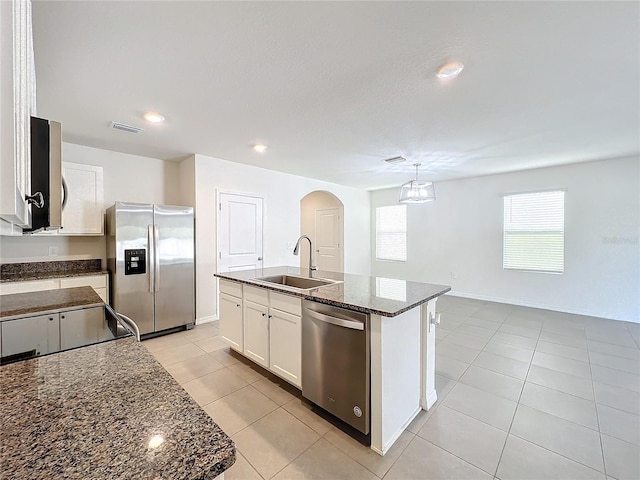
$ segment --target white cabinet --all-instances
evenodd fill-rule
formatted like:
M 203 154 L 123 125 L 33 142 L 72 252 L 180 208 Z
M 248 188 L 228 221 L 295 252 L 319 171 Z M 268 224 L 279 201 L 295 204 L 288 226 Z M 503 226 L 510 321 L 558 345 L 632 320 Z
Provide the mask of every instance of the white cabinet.
M 105 316 L 103 307 L 90 308 L 66 311 L 59 314 L 60 329 L 60 346 L 61 350 L 79 347 L 96 343 L 105 339 Z
M 75 277 L 55 278 L 51 279 L 16 282 L 6 282 L 0 283 L 0 295 L 20 293 L 25 293 L 63 288 L 69 288 L 85 286 L 91 286 L 105 303 L 108 303 L 109 298 L 108 291 L 108 276 L 105 274 L 91 275 Z
M 251 359 L 265 368 L 269 368 L 269 320 L 270 316 L 268 306 L 262 305 L 249 301 L 245 300 L 243 309 L 244 331 L 244 354 Z
M 42 315 L 5 321 L 1 323 L 2 336 L 2 346 L 1 350 L 3 359 L 7 359 L 7 357 L 20 357 L 31 358 L 31 357 L 60 351 L 59 320 L 57 313 L 50 315 Z
M 242 353 L 244 346 L 243 335 L 242 286 L 234 282 L 220 280 L 220 329 L 222 338 L 234 349 Z
M 62 214 L 62 223 L 63 227 L 59 234 L 68 235 L 102 235 L 104 223 L 103 216 L 103 167 L 63 162 L 63 176 L 67 185 L 67 193 L 66 204 Z
M 220 280 L 220 325 L 222 336 L 230 346 L 253 361 L 296 386 L 301 388 L 301 315 L 302 303 L 299 297 L 225 280 Z

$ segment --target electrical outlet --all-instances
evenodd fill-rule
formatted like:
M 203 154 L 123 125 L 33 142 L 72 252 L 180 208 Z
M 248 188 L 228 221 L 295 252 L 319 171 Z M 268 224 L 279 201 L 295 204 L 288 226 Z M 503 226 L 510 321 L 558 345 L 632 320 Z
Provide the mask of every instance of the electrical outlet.
M 287 250 L 293 250 L 293 243 L 291 242 L 287 242 Z
M 58 247 L 54 246 L 49 246 L 48 249 L 48 255 L 51 256 L 57 256 L 58 254 Z
M 457 273 L 452 271 L 450 274 L 452 280 L 453 279 L 457 279 Z

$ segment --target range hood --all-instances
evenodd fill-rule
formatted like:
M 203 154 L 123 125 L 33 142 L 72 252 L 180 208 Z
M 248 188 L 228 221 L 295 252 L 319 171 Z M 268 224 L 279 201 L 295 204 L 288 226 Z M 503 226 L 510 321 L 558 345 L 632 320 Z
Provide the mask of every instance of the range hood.
M 34 233 L 41 230 L 56 229 L 62 228 L 62 219 L 63 197 L 61 123 L 31 116 L 31 195 L 26 199 L 31 204 L 32 224 L 30 229 L 24 229 L 22 233 Z

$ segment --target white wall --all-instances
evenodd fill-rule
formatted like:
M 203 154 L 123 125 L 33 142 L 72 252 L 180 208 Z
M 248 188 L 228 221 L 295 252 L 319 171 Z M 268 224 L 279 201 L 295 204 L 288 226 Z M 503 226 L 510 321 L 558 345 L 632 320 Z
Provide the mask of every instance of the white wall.
M 615 319 L 640 322 L 640 160 L 636 157 L 594 162 L 467 179 L 436 184 L 436 202 L 408 206 L 408 260 L 407 264 L 375 261 L 375 245 L 372 246 L 372 270 L 374 275 L 451 285 L 453 294 L 471 297 Z M 558 275 L 502 270 L 503 203 L 502 194 L 542 190 L 566 187 L 565 208 L 565 273 Z M 372 232 L 375 232 L 375 207 L 397 204 L 398 188 L 371 192 Z
M 179 203 L 180 196 L 179 175 L 179 163 L 99 149 L 63 142 L 62 161 L 103 167 L 104 183 L 104 203 L 105 209 L 117 201 L 125 201 L 145 203 L 161 203 L 170 204 Z M 104 236 L 93 237 L 47 236 L 42 237 L 25 235 L 16 237 L 4 236 L 0 238 L 0 263 L 101 258 L 106 258 L 106 248 Z M 58 255 L 54 257 L 48 257 L 49 246 L 57 247 Z
M 298 261 L 288 246 L 297 239 L 300 233 L 300 200 L 309 193 L 316 190 L 326 190 L 337 196 L 344 203 L 345 243 L 345 272 L 369 275 L 370 269 L 370 255 L 369 192 L 329 183 L 200 155 L 195 155 L 183 161 L 180 169 L 181 173 L 193 172 L 195 188 L 196 232 L 196 253 L 197 317 L 200 321 L 215 317 L 217 309 L 217 285 L 213 275 L 216 271 L 217 192 L 222 191 L 259 195 L 264 199 L 263 233 L 264 243 L 264 266 L 297 265 Z M 183 191 L 189 187 L 182 178 Z M 185 193 L 186 201 L 191 193 Z

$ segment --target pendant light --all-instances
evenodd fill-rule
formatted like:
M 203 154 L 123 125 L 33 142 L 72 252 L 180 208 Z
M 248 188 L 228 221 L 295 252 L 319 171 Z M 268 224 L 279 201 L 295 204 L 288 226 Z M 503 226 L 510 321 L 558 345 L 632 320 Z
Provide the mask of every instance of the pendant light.
M 416 171 L 416 179 L 408 182 L 401 186 L 399 203 L 412 203 L 416 204 L 429 202 L 435 200 L 435 193 L 434 186 L 432 182 L 418 180 L 418 168 L 422 165 L 419 163 L 415 163 Z

